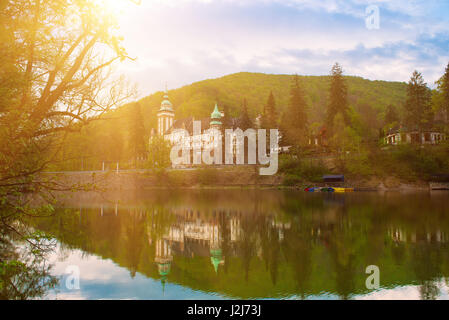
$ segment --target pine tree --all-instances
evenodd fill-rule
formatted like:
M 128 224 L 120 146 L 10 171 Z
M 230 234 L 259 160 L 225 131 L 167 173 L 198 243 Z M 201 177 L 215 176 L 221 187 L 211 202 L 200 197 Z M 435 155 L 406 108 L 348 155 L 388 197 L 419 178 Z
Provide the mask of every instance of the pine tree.
M 242 129 L 244 131 L 248 129 L 253 127 L 253 124 L 249 116 L 248 111 L 247 102 L 246 98 L 244 98 L 242 107 L 242 111 L 240 119 L 240 129 Z
M 307 141 L 308 128 L 307 109 L 307 105 L 302 87 L 298 75 L 295 75 L 291 86 L 289 104 L 287 109 L 283 115 L 282 123 L 283 139 L 283 145 L 291 145 L 296 147 L 305 145 Z
M 405 123 L 409 130 L 413 130 L 417 129 L 422 130 L 431 126 L 432 118 L 432 113 L 430 101 L 431 96 L 430 91 L 421 74 L 415 70 L 408 84 L 407 91 L 407 97 L 404 105 L 405 119 Z
M 442 90 L 444 95 L 444 105 L 446 108 L 447 112 L 449 112 L 449 62 L 448 65 L 446 67 L 445 72 L 443 76 L 443 86 Z
M 449 62 L 446 67 L 444 75 L 443 75 L 437 83 L 438 83 L 438 90 L 441 92 L 442 96 L 442 106 L 441 104 L 442 109 L 445 113 L 446 117 L 446 122 L 449 122 Z
M 227 104 L 224 104 L 223 107 L 223 111 L 224 115 L 221 120 L 222 124 L 222 126 L 223 130 L 228 129 L 229 129 L 232 127 L 231 118 L 229 111 L 229 108 Z
M 134 160 L 134 164 L 137 165 L 137 160 L 145 155 L 146 151 L 145 142 L 145 130 L 141 108 L 139 103 L 135 103 L 130 110 L 131 111 L 130 118 L 129 126 L 130 137 L 129 146 L 131 155 Z
M 264 107 L 264 111 L 261 120 L 261 127 L 265 129 L 273 129 L 277 128 L 277 115 L 275 99 L 272 91 L 270 91 L 270 95 L 269 96 L 266 104 Z
M 335 116 L 339 113 L 341 113 L 344 119 L 345 124 L 348 125 L 350 124 L 349 113 L 349 108 L 347 98 L 347 87 L 343 75 L 343 71 L 341 66 L 337 63 L 335 63 L 331 71 L 331 82 L 329 94 L 329 102 L 327 110 L 326 120 L 327 126 L 329 131 L 332 132 L 333 122 Z

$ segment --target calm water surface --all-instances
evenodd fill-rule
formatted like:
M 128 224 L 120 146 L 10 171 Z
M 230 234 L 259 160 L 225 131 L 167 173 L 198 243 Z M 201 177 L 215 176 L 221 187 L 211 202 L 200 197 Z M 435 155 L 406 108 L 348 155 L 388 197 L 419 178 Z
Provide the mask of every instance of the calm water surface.
M 340 194 L 268 190 L 160 190 L 126 194 L 107 194 L 78 193 L 61 200 L 56 216 L 35 221 L 35 227 L 53 236 L 58 241 L 57 249 L 49 257 L 54 275 L 60 278 L 58 287 L 43 298 L 118 299 L 385 299 L 448 299 L 449 290 L 449 192 L 413 193 L 362 193 Z M 368 265 L 377 265 L 380 271 L 380 289 L 368 290 L 365 285 Z M 67 288 L 68 272 L 74 266 L 79 269 L 80 287 L 72 289 Z

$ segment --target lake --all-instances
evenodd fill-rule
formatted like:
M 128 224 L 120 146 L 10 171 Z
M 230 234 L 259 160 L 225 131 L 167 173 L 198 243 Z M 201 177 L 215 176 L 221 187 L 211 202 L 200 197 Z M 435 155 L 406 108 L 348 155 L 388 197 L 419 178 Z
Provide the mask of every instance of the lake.
M 113 194 L 75 193 L 61 199 L 54 217 L 33 220 L 32 226 L 51 235 L 56 241 L 56 248 L 48 257 L 52 274 L 59 278 L 59 284 L 42 298 L 73 299 L 447 299 L 449 292 L 449 193 L 444 191 L 401 193 L 397 192 L 379 193 L 360 192 L 343 194 L 325 193 L 310 193 L 288 190 L 215 189 L 205 190 L 158 190 Z M 367 266 L 378 267 L 380 288 L 367 288 Z

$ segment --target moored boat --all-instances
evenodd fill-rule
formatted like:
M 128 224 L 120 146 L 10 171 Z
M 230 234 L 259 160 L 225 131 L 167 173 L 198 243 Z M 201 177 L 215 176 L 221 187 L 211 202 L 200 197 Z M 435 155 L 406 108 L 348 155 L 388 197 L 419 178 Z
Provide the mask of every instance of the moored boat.
M 345 192 L 352 192 L 355 190 L 352 188 L 347 188 L 339 187 L 341 188 L 336 187 L 335 189 L 334 187 L 334 192 L 342 193 Z
M 303 190 L 306 192 L 335 192 L 339 193 L 348 192 L 353 192 L 354 188 L 333 187 L 332 187 L 308 187 Z

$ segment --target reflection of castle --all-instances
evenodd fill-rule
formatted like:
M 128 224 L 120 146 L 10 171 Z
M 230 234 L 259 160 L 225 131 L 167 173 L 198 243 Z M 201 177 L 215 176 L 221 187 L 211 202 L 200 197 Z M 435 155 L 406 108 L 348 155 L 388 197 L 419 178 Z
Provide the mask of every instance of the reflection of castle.
M 170 272 L 173 261 L 173 256 L 182 256 L 190 258 L 195 257 L 210 257 L 210 262 L 216 274 L 218 274 L 219 267 L 225 264 L 225 259 L 223 251 L 223 245 L 225 241 L 228 249 L 226 254 L 238 254 L 238 245 L 242 240 L 243 231 L 239 213 L 227 215 L 225 219 L 220 218 L 221 213 L 213 212 L 212 215 L 204 214 L 188 209 L 181 209 L 170 212 L 176 216 L 176 222 L 169 225 L 167 230 L 156 242 L 156 251 L 155 262 L 158 266 L 158 271 L 161 277 L 162 282 L 164 285 Z M 284 237 L 284 231 L 291 228 L 290 222 L 285 223 L 278 221 L 274 218 L 266 221 L 271 228 L 278 234 L 277 241 L 283 241 Z M 259 252 L 262 248 L 259 248 L 255 251 Z
M 173 257 L 172 253 L 189 257 L 198 256 L 210 256 L 211 264 L 217 274 L 219 266 L 224 264 L 224 259 L 222 251 L 223 233 L 216 219 L 201 218 L 199 213 L 194 217 L 193 211 L 186 210 L 180 222 L 172 224 L 162 238 L 157 240 L 155 261 L 158 265 L 159 272 L 164 282 L 169 273 Z M 234 242 L 238 239 L 239 227 L 239 221 L 233 218 L 227 221 L 230 235 L 230 241 Z
M 155 262 L 157 263 L 158 267 L 158 271 L 161 277 L 162 284 L 164 285 L 166 281 L 166 279 L 170 272 L 171 268 L 171 263 L 173 259 L 170 246 L 168 242 L 162 239 L 158 240 L 157 240 L 155 245 L 156 247 Z
M 147 221 L 147 232 L 149 244 L 155 251 L 154 260 L 164 290 L 167 282 L 176 264 L 175 257 L 182 256 L 187 258 L 200 257 L 208 258 L 209 264 L 210 271 L 218 275 L 221 269 L 225 264 L 225 256 L 240 256 L 242 252 L 242 243 L 249 240 L 244 237 L 246 228 L 259 222 L 252 221 L 253 217 L 244 216 L 241 212 L 227 210 L 200 211 L 179 207 L 168 210 L 154 209 L 151 215 L 151 222 Z M 271 232 L 270 241 L 283 242 L 285 231 L 291 228 L 291 223 L 277 219 L 275 214 L 260 220 Z M 101 206 L 98 210 L 98 216 L 102 218 L 110 218 L 117 219 L 122 217 L 118 205 L 114 204 L 113 206 Z M 262 234 L 255 233 L 251 241 L 255 246 L 254 251 L 261 259 L 262 255 Z M 137 216 L 144 220 L 149 210 L 136 210 Z M 125 218 L 134 209 L 128 209 Z
M 443 231 L 439 230 L 425 231 L 426 230 L 411 231 L 407 231 L 401 228 L 393 227 L 388 230 L 389 237 L 395 242 L 414 243 L 420 242 L 435 243 L 448 243 L 449 239 L 448 235 Z

